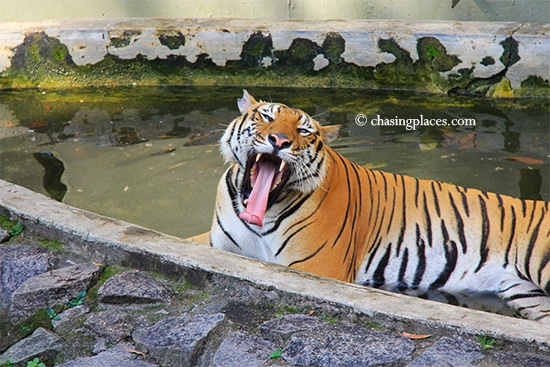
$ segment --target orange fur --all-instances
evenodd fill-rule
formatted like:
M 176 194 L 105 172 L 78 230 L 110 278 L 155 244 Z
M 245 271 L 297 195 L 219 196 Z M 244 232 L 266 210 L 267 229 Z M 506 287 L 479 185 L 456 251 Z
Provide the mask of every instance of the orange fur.
M 232 122 L 221 140 L 221 150 L 228 161 L 233 163 L 219 183 L 216 209 L 210 240 L 213 246 L 313 273 L 346 281 L 396 290 L 458 292 L 493 292 L 523 316 L 550 322 L 550 206 L 548 202 L 520 200 L 510 197 L 428 180 L 423 180 L 364 168 L 346 159 L 324 144 L 336 138 L 339 126 L 322 126 L 302 111 L 279 104 L 257 101 L 245 92 L 238 104 L 243 115 Z M 267 208 L 262 226 L 248 223 L 237 216 L 246 208 L 246 179 L 252 171 L 262 169 L 261 162 L 251 170 L 251 157 L 266 153 L 274 163 L 282 160 L 290 167 L 289 176 L 281 191 Z M 283 136 L 290 146 L 275 146 L 269 134 Z

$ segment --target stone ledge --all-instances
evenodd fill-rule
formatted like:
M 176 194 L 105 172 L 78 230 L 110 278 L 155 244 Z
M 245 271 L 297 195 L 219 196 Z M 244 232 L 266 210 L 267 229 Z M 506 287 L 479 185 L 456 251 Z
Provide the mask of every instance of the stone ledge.
M 550 95 L 550 72 L 547 55 L 550 51 L 550 25 L 507 22 L 456 22 L 434 21 L 418 22 L 395 20 L 309 21 L 274 21 L 231 19 L 133 19 L 99 19 L 50 21 L 0 24 L 0 88 L 33 87 L 45 88 L 166 84 L 267 85 L 325 87 L 346 87 L 411 90 L 506 97 Z
M 143 270 L 162 272 L 169 274 L 185 274 L 190 277 L 224 277 L 251 282 L 257 287 L 282 292 L 290 295 L 327 303 L 354 310 L 358 314 L 381 317 L 397 322 L 414 323 L 429 327 L 480 335 L 486 335 L 513 342 L 534 343 L 546 347 L 550 346 L 548 331 L 544 326 L 534 321 L 518 319 L 448 305 L 346 283 L 305 273 L 247 258 L 201 245 L 117 220 L 101 216 L 63 204 L 14 184 L 0 180 L 0 214 L 19 220 L 28 228 L 48 238 L 62 240 L 72 246 L 71 251 L 88 254 L 96 261 L 133 267 Z

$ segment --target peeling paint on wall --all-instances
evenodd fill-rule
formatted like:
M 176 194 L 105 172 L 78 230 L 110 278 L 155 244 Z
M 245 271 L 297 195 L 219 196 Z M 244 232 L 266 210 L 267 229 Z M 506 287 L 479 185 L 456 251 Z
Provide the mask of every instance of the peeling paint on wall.
M 22 25 L 18 31 L 5 26 L 0 27 L 0 87 L 48 87 L 135 84 L 237 84 L 333 86 L 368 88 L 401 89 L 488 95 L 505 79 L 511 85 L 511 95 L 550 95 L 550 70 L 547 56 L 550 52 L 549 25 L 524 25 L 512 23 L 451 23 L 443 22 L 421 23 L 386 21 L 325 22 L 321 24 L 310 22 L 280 22 L 260 23 L 244 20 L 193 20 L 169 21 L 140 19 L 134 23 L 130 20 L 115 22 L 97 20 L 82 24 L 67 21 Z

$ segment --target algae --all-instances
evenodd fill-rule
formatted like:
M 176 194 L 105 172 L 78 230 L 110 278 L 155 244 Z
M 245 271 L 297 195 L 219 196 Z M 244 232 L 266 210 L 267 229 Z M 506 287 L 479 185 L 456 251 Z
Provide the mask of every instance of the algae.
M 477 95 L 491 95 L 510 67 L 520 60 L 518 41 L 511 36 L 500 42 L 503 52 L 499 60 L 507 68 L 502 72 L 487 78 L 474 78 L 474 65 L 451 72 L 461 61 L 460 56 L 450 54 L 438 38 L 430 36 L 419 38 L 416 43 L 418 59 L 414 60 L 410 53 L 393 38 L 378 39 L 378 50 L 372 50 L 393 55 L 395 59 L 391 62 L 382 62 L 374 66 L 361 66 L 345 61 L 342 56 L 346 49 L 345 39 L 337 32 L 327 32 L 321 44 L 305 38 L 294 38 L 287 50 L 274 50 L 272 35 L 268 32 L 254 31 L 243 44 L 238 60 L 229 60 L 222 66 L 216 65 L 207 53 L 197 54 L 192 63 L 183 55 L 173 54 L 152 59 L 139 54 L 134 59 L 122 59 L 108 52 L 99 62 L 79 66 L 74 63 L 66 45 L 42 32 L 27 34 L 23 42 L 17 46 L 9 68 L 0 74 L 0 89 L 39 87 L 43 89 L 140 85 L 233 85 L 333 87 L 409 90 Z M 548 81 L 532 75 L 524 80 L 519 89 L 510 91 L 515 96 L 548 96 L 550 88 Z M 160 43 L 170 50 L 177 50 L 186 45 L 187 38 L 180 30 L 160 28 L 155 31 Z M 142 32 L 138 30 L 126 30 L 119 34 L 111 36 L 107 49 L 127 47 L 141 38 Z M 313 60 L 320 55 L 328 61 L 328 65 L 315 72 Z M 496 64 L 496 60 L 490 56 L 485 56 L 479 63 L 484 66 Z

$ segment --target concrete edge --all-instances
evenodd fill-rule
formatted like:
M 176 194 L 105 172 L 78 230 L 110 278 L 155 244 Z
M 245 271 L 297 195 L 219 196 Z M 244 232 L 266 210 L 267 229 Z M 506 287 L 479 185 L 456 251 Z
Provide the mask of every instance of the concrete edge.
M 432 328 L 438 328 L 476 335 L 485 335 L 513 342 L 531 343 L 550 348 L 550 337 L 545 326 L 534 321 L 513 318 L 439 303 L 342 282 L 297 271 L 288 268 L 243 257 L 154 231 L 128 223 L 69 206 L 0 179 L 0 214 L 19 220 L 26 227 L 48 238 L 68 240 L 75 251 L 88 254 L 95 260 L 108 264 L 129 265 L 147 270 L 163 271 L 167 273 L 182 273 L 192 276 L 194 272 L 204 272 L 213 276 L 222 276 L 250 282 L 260 288 L 273 289 L 284 293 L 348 308 L 370 317 L 384 317 L 396 322 L 417 323 Z

